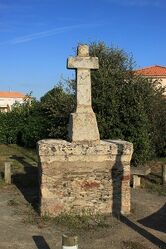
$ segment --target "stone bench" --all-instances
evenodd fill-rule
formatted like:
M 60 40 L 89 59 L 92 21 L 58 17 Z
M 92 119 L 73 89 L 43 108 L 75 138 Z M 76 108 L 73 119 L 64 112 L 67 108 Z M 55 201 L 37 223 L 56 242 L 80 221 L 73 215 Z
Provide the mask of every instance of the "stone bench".
M 148 167 L 141 167 L 135 168 L 137 167 L 132 167 L 131 170 L 131 174 L 133 177 L 133 188 L 140 187 L 141 176 L 145 176 L 151 173 L 151 169 Z

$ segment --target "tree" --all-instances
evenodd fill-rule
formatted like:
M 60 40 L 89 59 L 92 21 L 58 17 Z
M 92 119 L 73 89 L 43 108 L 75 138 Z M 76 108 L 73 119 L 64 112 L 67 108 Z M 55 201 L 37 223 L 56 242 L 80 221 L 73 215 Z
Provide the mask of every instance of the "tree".
M 41 105 L 42 111 L 44 114 L 44 116 L 47 121 L 47 131 L 48 137 L 66 139 L 67 135 L 67 125 L 69 121 L 69 115 L 72 111 L 74 107 L 74 104 L 75 100 L 72 93 L 68 90 L 65 89 L 63 85 L 58 85 L 51 90 L 47 93 L 41 98 Z
M 35 147 L 37 141 L 47 137 L 48 136 L 47 131 L 47 123 L 43 113 L 41 109 L 41 104 L 40 102 L 35 100 L 36 99 L 31 99 L 31 103 L 27 102 L 23 105 L 21 105 L 13 110 L 13 112 L 19 113 L 19 129 L 17 135 L 17 143 L 24 146 L 29 147 Z
M 151 144 L 151 140 L 149 132 L 150 130 L 150 125 L 147 112 L 145 108 L 144 100 L 146 92 L 144 89 L 146 87 L 149 91 L 153 91 L 152 85 L 146 80 L 135 75 L 133 71 L 133 58 L 120 49 L 110 48 L 103 43 L 94 43 L 90 45 L 90 55 L 99 57 L 99 70 L 92 72 L 92 80 L 93 108 L 97 116 L 100 133 L 102 139 L 124 139 L 134 143 L 134 151 L 133 160 L 134 164 L 143 163 L 150 158 L 152 153 Z

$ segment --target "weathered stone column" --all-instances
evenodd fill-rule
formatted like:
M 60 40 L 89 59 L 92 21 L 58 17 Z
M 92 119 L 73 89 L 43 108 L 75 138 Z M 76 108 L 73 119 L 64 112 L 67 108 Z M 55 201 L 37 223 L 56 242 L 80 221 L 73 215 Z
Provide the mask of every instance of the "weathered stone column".
M 5 183 L 10 184 L 11 184 L 11 162 L 5 162 Z

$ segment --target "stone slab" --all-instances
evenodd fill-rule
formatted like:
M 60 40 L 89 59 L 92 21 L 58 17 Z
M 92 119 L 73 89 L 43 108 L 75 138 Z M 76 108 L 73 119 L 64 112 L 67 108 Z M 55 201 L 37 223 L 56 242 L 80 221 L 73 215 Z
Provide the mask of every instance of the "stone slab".
M 132 167 L 131 169 L 131 173 L 132 175 L 145 176 L 151 173 L 151 169 L 148 167 L 137 167 L 139 168 L 135 167 Z

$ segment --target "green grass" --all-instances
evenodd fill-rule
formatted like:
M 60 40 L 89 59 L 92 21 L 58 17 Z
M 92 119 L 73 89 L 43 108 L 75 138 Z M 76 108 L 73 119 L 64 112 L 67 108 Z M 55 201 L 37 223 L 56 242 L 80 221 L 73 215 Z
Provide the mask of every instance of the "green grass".
M 122 244 L 122 249 L 150 249 L 144 246 L 144 245 L 137 241 L 138 242 L 129 240 L 128 241 L 124 241 L 120 244 Z
M 8 145 L 0 144 L 0 171 L 3 171 L 4 169 L 4 163 L 7 161 L 11 161 L 12 163 L 12 168 L 13 172 L 23 172 L 23 168 L 22 165 L 24 163 L 28 165 L 35 166 L 37 165 L 37 155 L 35 150 L 24 148 L 14 144 Z
M 100 227 L 104 228 L 109 226 L 107 220 L 107 216 L 102 214 L 93 214 L 92 212 L 84 210 L 81 214 L 73 212 L 67 213 L 62 213 L 54 219 L 54 222 L 57 224 L 63 225 L 68 228 L 73 230 L 84 229 L 95 229 Z
M 158 158 L 158 159 L 151 161 L 147 164 L 151 169 L 151 174 L 144 178 L 142 176 L 141 183 L 141 187 L 152 193 L 154 193 L 153 192 L 163 196 L 166 196 L 166 186 L 163 185 L 162 181 L 162 166 L 165 162 L 166 164 L 166 158 Z
M 25 148 L 12 144 L 13 145 L 8 145 L 0 144 L 0 172 L 2 176 L 0 180 L 0 186 L 1 190 L 6 185 L 3 178 L 4 174 L 4 165 L 6 161 L 10 161 L 11 163 L 12 180 L 12 184 L 16 186 L 21 192 L 30 205 L 34 208 L 35 211 L 38 211 L 39 200 L 38 195 L 38 188 L 39 184 L 38 179 L 38 171 L 37 154 L 35 150 Z M 15 200 L 11 201 L 10 201 L 9 205 L 15 205 Z M 29 220 L 31 219 L 31 215 L 27 215 L 27 216 Z M 34 217 L 32 217 L 33 221 Z
M 4 187 L 6 185 L 3 179 L 0 179 L 0 187 Z
M 166 157 L 162 157 L 162 158 L 157 159 L 163 163 L 166 163 Z
M 29 149 L 22 147 L 19 146 L 14 144 L 7 145 L 3 144 L 0 144 L 0 160 L 2 159 L 6 160 L 10 159 L 11 156 L 15 155 L 19 156 L 23 156 L 30 160 L 36 161 L 37 163 L 37 155 L 35 150 L 31 149 Z
M 148 190 L 149 192 L 153 193 L 153 192 L 157 193 L 157 194 L 162 196 L 166 196 L 166 186 L 163 185 L 158 183 L 159 184 L 149 181 L 151 180 L 142 180 L 142 182 L 141 187 Z

